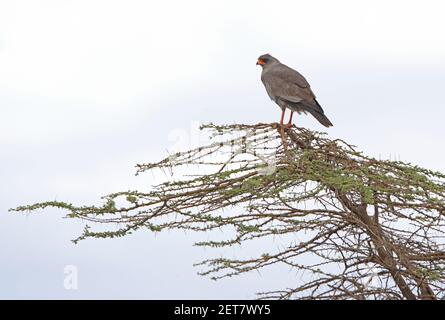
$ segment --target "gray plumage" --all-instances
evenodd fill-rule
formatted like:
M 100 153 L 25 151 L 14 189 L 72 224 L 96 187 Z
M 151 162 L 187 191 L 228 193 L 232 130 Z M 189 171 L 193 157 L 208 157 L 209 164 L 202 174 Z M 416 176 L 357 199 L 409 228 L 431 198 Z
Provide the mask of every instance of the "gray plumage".
M 322 108 L 318 102 L 307 81 L 299 72 L 279 62 L 279 60 L 268 54 L 259 57 L 257 64 L 262 65 L 262 70 L 261 79 L 269 96 L 283 111 L 287 108 L 300 114 L 308 112 L 314 116 L 321 124 L 327 127 L 333 126 L 330 120 L 326 117 Z

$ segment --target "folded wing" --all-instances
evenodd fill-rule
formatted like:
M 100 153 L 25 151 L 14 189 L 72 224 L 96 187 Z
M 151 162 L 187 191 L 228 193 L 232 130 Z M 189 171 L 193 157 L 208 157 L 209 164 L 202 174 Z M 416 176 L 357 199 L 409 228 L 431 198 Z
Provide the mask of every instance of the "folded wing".
M 316 100 L 308 82 L 300 73 L 282 64 L 276 66 L 271 70 L 264 74 L 263 81 L 265 82 L 266 88 L 275 98 L 288 103 L 290 109 L 296 108 L 311 112 L 311 111 L 323 113 L 323 110 Z

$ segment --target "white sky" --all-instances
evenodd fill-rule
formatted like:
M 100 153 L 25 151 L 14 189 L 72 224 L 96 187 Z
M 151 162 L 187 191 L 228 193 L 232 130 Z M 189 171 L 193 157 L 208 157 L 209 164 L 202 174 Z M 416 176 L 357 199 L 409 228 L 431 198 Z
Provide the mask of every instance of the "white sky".
M 0 297 L 117 297 L 162 298 L 251 297 L 253 292 L 267 288 L 280 288 L 280 273 L 214 283 L 205 278 L 197 277 L 191 265 L 213 252 L 190 247 L 194 236 L 174 232 L 156 237 L 145 234 L 119 240 L 90 242 L 74 247 L 68 242 L 81 231 L 81 226 L 61 219 L 55 211 L 29 217 L 7 214 L 7 209 L 23 203 L 55 199 L 92 202 L 105 193 L 134 187 L 145 188 L 151 181 L 132 177 L 134 164 L 162 158 L 172 145 L 171 136 L 178 132 L 188 133 L 196 121 L 217 123 L 278 121 L 279 109 L 270 102 L 259 79 L 260 69 L 255 66 L 256 58 L 263 53 L 272 54 L 307 77 L 326 113 L 335 125 L 328 134 L 350 141 L 374 156 L 399 158 L 445 172 L 443 144 L 445 57 L 443 1 L 203 1 L 61 1 L 0 0 L 0 149 L 2 186 L 0 190 L 0 262 L 0 284 Z M 61 286 L 65 264 L 77 264 L 83 272 L 83 287 L 75 292 L 66 291 Z M 297 118 L 297 124 L 318 130 L 325 130 L 308 116 Z M 175 275 L 175 281 L 169 281 L 168 271 Z M 177 254 L 181 262 L 171 262 Z M 122 270 L 128 270 L 127 276 L 122 278 Z M 154 285 L 147 288 L 144 281 Z M 109 289 L 110 278 L 114 289 Z

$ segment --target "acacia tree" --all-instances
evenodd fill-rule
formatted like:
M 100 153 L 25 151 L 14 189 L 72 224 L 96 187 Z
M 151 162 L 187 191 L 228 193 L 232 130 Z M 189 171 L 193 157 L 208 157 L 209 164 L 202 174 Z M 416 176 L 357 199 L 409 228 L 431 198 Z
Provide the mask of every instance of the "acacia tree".
M 301 128 L 291 128 L 281 132 L 276 124 L 236 125 L 217 126 L 212 124 L 201 127 L 212 135 L 214 142 L 188 151 L 174 154 L 159 162 L 137 165 L 137 174 L 156 169 L 170 170 L 174 173 L 186 166 L 186 175 L 173 175 L 174 179 L 151 187 L 148 192 L 136 191 L 118 192 L 105 196 L 102 206 L 78 206 L 63 202 L 46 202 L 18 207 L 14 211 L 29 211 L 50 207 L 62 208 L 68 211 L 67 217 L 94 222 L 95 229 L 88 225 L 74 242 L 87 238 L 108 238 L 124 236 L 138 229 L 157 231 L 169 229 L 181 229 L 204 232 L 225 227 L 233 230 L 226 239 L 198 242 L 198 246 L 221 247 L 282 235 L 297 235 L 300 241 L 283 243 L 280 249 L 247 259 L 211 258 L 198 263 L 204 270 L 199 273 L 217 279 L 238 275 L 277 264 L 283 264 L 304 272 L 307 276 L 300 282 L 288 288 L 260 293 L 259 298 L 300 299 L 441 299 L 445 297 L 444 269 L 445 265 L 444 216 L 445 175 L 410 164 L 398 161 L 379 160 L 366 156 L 344 141 L 338 139 L 330 140 L 324 134 Z

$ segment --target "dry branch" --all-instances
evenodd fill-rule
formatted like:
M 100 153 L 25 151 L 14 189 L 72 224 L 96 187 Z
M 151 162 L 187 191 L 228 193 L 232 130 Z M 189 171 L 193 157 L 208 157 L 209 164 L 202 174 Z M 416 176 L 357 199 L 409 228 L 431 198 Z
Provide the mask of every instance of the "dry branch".
M 221 240 L 201 242 L 196 245 L 215 247 L 227 246 L 279 235 L 299 235 L 300 243 L 284 243 L 281 250 L 261 254 L 254 258 L 237 260 L 225 258 L 208 259 L 197 265 L 206 268 L 200 273 L 217 279 L 241 274 L 276 264 L 283 264 L 310 274 L 300 284 L 296 280 L 290 288 L 260 294 L 260 298 L 341 299 L 443 299 L 445 283 L 444 211 L 445 178 L 443 174 L 398 161 L 377 160 L 364 155 L 342 140 L 331 140 L 320 133 L 301 128 L 286 129 L 283 141 L 276 124 L 234 125 L 218 126 L 212 124 L 201 127 L 212 135 L 214 143 L 173 155 L 159 162 L 137 165 L 137 174 L 156 169 L 177 171 L 186 165 L 188 175 L 172 176 L 176 179 L 154 186 L 147 192 L 134 191 L 120 192 L 107 195 L 102 206 L 77 206 L 62 202 L 47 202 L 15 208 L 15 212 L 58 206 L 69 211 L 67 217 L 100 223 L 107 231 L 93 230 L 89 225 L 75 242 L 90 237 L 102 238 L 124 236 L 138 229 L 157 231 L 168 229 L 183 229 L 204 232 L 221 228 L 233 228 L 232 237 Z M 124 198 L 126 205 L 116 206 Z

